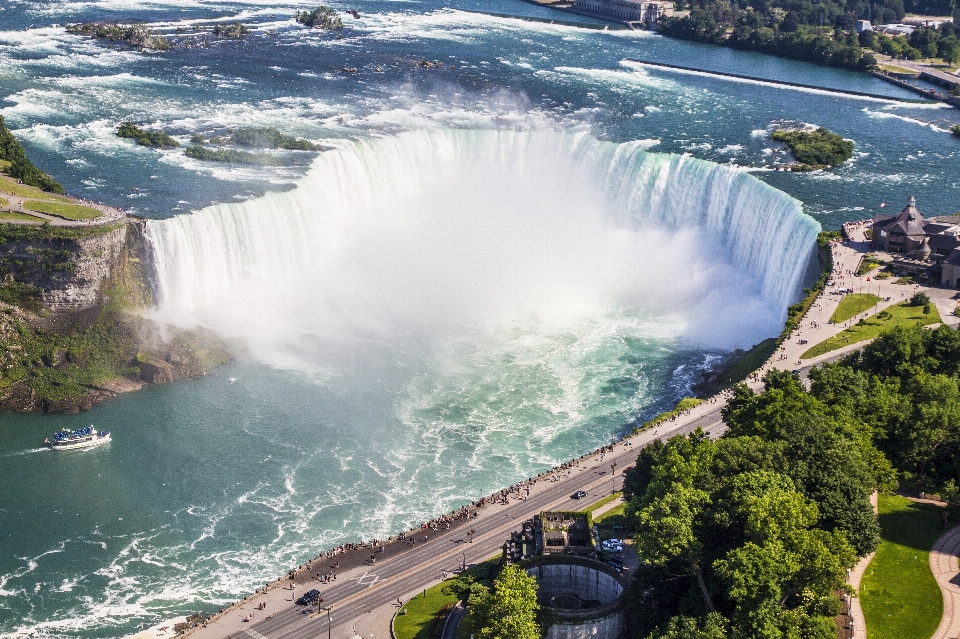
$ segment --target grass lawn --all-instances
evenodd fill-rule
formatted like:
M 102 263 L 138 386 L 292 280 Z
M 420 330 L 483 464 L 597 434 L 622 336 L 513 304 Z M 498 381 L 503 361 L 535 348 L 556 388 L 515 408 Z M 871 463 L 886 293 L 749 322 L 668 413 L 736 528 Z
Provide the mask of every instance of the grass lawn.
M 592 512 L 597 509 L 614 500 L 622 496 L 622 492 L 617 492 L 607 496 L 593 504 L 581 510 L 580 512 Z
M 917 324 L 927 325 L 941 322 L 939 314 L 935 306 L 931 305 L 931 310 L 930 314 L 924 314 L 924 306 L 911 306 L 905 303 L 892 306 L 865 320 L 862 320 L 853 326 L 830 338 L 813 346 L 801 355 L 801 359 L 809 359 L 854 343 L 874 339 L 882 332 L 898 325 L 908 326 Z
M 426 589 L 425 597 L 423 592 L 407 602 L 395 618 L 394 629 L 397 639 L 428 639 L 430 626 L 434 618 L 443 605 L 456 603 L 457 599 L 456 595 L 446 595 L 441 592 L 444 583 Z
M 28 201 L 24 203 L 24 208 L 30 210 L 45 213 L 70 220 L 91 220 L 101 217 L 101 213 L 95 209 L 79 205 L 49 202 Z
M 0 220 L 15 220 L 22 221 L 43 222 L 44 220 L 35 216 L 30 215 L 16 211 L 0 211 Z
M 13 195 L 35 199 L 40 199 L 55 202 L 69 203 L 71 200 L 52 193 L 48 193 L 34 187 L 22 184 L 18 184 L 16 180 L 4 176 L 0 176 L 0 192 L 8 193 Z
M 879 518 L 882 531 L 882 541 L 862 580 L 859 593 L 869 635 L 873 639 L 928 639 L 937 629 L 943 613 L 942 595 L 929 567 L 928 551 L 943 532 L 941 519 L 943 510 L 930 504 L 919 504 L 897 495 L 881 495 L 879 499 Z
M 406 602 L 395 618 L 394 625 L 394 631 L 397 639 L 428 639 L 431 623 L 442 607 L 447 604 L 456 604 L 457 598 L 453 595 L 445 595 L 441 591 L 448 584 L 444 582 L 427 589 Z M 488 586 L 492 585 L 489 579 L 490 572 L 500 562 L 500 554 L 468 569 L 466 573 L 474 576 L 478 582 Z M 469 624 L 465 618 L 458 631 L 458 639 L 461 635 L 461 631 L 466 630 L 469 638 Z
M 8 200 L 4 199 L 5 198 L 0 198 L 0 207 L 4 207 L 8 206 L 9 203 Z
M 847 294 L 841 300 L 837 308 L 832 315 L 829 321 L 832 323 L 841 323 L 871 308 L 881 300 L 878 296 L 868 293 L 862 293 L 858 294 Z
M 623 503 L 600 515 L 594 519 L 595 523 L 602 522 L 609 519 L 618 517 L 621 518 L 624 514 L 627 504 Z M 609 524 L 613 522 L 605 522 Z

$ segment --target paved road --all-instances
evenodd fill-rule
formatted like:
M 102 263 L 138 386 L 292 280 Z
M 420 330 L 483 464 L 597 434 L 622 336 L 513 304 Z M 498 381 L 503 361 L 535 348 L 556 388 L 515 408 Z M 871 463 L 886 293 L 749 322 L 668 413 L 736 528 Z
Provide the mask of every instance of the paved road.
M 592 455 L 572 468 L 556 473 L 557 482 L 543 477 L 532 487 L 530 496 L 523 500 L 512 500 L 508 506 L 488 505 L 481 509 L 479 517 L 450 531 L 429 531 L 430 539 L 398 557 L 338 575 L 338 580 L 329 586 L 320 586 L 325 606 L 332 607 L 330 639 L 349 639 L 356 636 L 355 627 L 362 618 L 400 598 L 405 601 L 412 595 L 439 582 L 442 571 L 455 572 L 464 558 L 469 566 L 499 553 L 510 532 L 518 529 L 521 522 L 544 510 L 581 508 L 609 494 L 612 487 L 610 463 L 617 462 L 617 487 L 623 469 L 634 463 L 640 448 L 654 439 L 693 432 L 699 424 L 710 424 L 711 436 L 719 436 L 724 429 L 719 420 L 720 402 L 702 405 L 694 420 L 668 425 L 630 438 L 619 444 L 601 460 L 599 455 Z M 314 606 L 309 610 L 290 602 L 289 591 L 277 589 L 255 597 L 191 634 L 191 639 L 216 639 L 240 636 L 251 639 L 315 639 L 327 630 L 327 614 L 318 615 Z M 569 496 L 578 489 L 588 490 L 589 498 L 579 502 L 572 501 Z M 259 619 L 256 605 L 267 600 L 268 609 L 263 614 L 274 613 L 270 618 Z M 255 614 L 254 622 L 244 624 L 241 620 L 249 611 Z M 467 541 L 465 533 L 471 527 L 476 530 L 472 543 Z M 302 593 L 310 584 L 304 584 L 294 592 Z M 364 633 L 363 638 L 376 635 Z

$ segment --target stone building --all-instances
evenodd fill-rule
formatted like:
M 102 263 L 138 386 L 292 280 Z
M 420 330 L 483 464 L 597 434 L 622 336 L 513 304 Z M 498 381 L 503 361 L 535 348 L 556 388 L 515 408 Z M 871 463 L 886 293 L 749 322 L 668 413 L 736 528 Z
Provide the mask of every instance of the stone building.
M 575 0 L 574 7 L 584 13 L 613 18 L 627 22 L 635 22 L 656 23 L 662 16 L 668 16 L 673 13 L 674 3 L 660 0 Z
M 871 244 L 874 249 L 891 253 L 895 258 L 892 266 L 895 273 L 939 281 L 942 285 L 957 288 L 960 277 L 960 215 L 928 218 L 917 208 L 915 198 L 911 197 L 903 210 L 895 215 L 878 215 L 873 221 L 871 227 Z
M 559 512 L 541 512 L 540 517 L 540 533 L 542 537 L 542 550 L 544 554 L 559 553 L 589 553 L 595 550 L 592 529 L 592 520 L 589 513 L 561 511 Z

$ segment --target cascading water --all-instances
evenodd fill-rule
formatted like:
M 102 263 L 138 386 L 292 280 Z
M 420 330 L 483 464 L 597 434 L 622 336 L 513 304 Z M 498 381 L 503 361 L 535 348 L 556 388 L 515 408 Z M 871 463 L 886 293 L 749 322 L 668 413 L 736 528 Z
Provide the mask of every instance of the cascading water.
M 479 323 L 567 322 L 613 309 L 636 308 L 679 319 L 678 335 L 699 346 L 726 348 L 747 346 L 777 330 L 806 270 L 819 224 L 801 212 L 801 203 L 745 173 L 688 157 L 644 152 L 641 143 L 607 144 L 582 133 L 444 130 L 363 140 L 323 154 L 294 190 L 236 204 L 223 204 L 148 225 L 155 252 L 160 317 L 178 324 L 198 323 L 249 342 L 254 353 L 275 364 L 302 357 L 305 343 L 330 352 L 331 344 L 395 336 L 399 330 L 421 334 Z

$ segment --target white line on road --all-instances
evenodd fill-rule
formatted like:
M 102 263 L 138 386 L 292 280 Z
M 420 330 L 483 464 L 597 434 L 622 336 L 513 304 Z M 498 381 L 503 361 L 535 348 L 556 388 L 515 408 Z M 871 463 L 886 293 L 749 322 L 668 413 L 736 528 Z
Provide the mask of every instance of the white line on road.
M 249 635 L 253 639 L 269 639 L 260 633 L 255 630 L 247 628 L 249 629 L 245 629 L 245 633 Z

